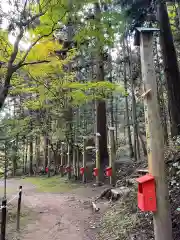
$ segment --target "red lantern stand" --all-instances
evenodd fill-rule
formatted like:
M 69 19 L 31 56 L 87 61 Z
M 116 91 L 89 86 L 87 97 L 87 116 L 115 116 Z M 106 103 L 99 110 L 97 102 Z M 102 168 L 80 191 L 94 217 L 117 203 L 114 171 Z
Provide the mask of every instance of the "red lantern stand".
M 77 179 L 77 172 L 76 159 L 76 144 L 74 144 L 73 149 L 73 176 L 76 181 Z
M 61 151 L 60 156 L 61 154 L 61 159 L 60 172 L 61 177 L 65 176 L 64 175 L 64 142 L 61 142 Z
M 109 167 L 106 168 L 105 171 L 106 176 L 110 178 L 110 183 L 111 185 L 115 185 L 116 180 L 115 163 L 115 141 L 114 134 L 115 128 L 113 127 L 109 127 L 109 144 L 108 148 L 109 152 Z
M 70 144 L 68 144 L 67 158 L 67 165 L 65 169 L 66 169 L 68 180 L 72 179 L 71 178 L 71 171 L 72 171 L 70 159 Z
M 100 183 L 100 178 L 99 174 L 100 166 L 100 161 L 99 150 L 99 146 L 100 134 L 98 133 L 96 133 L 96 166 L 93 170 L 93 174 L 96 178 L 96 185 L 99 185 Z
M 83 140 L 83 165 L 81 169 L 80 169 L 82 177 L 82 182 L 85 183 L 86 183 L 86 170 L 85 172 L 86 168 L 86 147 L 85 149 L 86 145 L 86 138 L 84 135 Z

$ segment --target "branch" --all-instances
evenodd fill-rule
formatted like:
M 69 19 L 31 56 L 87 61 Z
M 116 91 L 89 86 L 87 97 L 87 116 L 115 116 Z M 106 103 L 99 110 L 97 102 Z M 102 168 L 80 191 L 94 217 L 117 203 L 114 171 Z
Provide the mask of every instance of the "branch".
M 55 25 L 57 24 L 54 24 L 51 30 L 48 34 L 45 34 L 37 38 L 35 42 L 34 40 L 34 44 L 33 42 L 27 50 L 24 56 L 21 61 L 20 61 L 18 65 L 20 64 L 21 65 L 26 59 L 28 55 L 31 50 L 41 39 L 45 37 L 48 37 L 56 30 Z
M 31 17 L 31 18 L 24 22 L 21 22 L 21 25 L 25 27 L 27 26 L 38 18 L 44 15 L 46 12 L 41 12 L 37 14 Z
M 39 41 L 45 37 L 49 37 L 54 31 L 59 29 L 59 26 L 58 28 L 54 26 L 58 25 L 56 24 L 58 23 L 54 23 L 51 30 L 48 34 L 45 34 L 37 38 L 30 46 L 27 50 L 23 57 L 16 66 L 15 68 L 16 70 L 20 68 L 20 67 L 24 65 L 23 63 L 26 59 L 31 50 Z M 61 19 L 63 19 L 67 12 L 67 10 L 62 17 Z
M 20 28 L 20 31 L 18 35 L 14 44 L 14 50 L 12 54 L 11 55 L 10 59 L 8 63 L 8 70 L 11 70 L 13 62 L 14 62 L 18 53 L 19 48 L 19 44 L 23 36 L 24 31 L 23 28 Z
M 23 11 L 23 13 L 25 13 L 28 0 L 25 0 Z
M 54 92 L 51 91 L 47 85 L 36 78 L 36 79 L 32 76 L 30 72 L 27 73 L 30 75 L 31 79 L 40 84 L 43 84 L 46 89 L 50 92 L 51 92 L 54 97 L 56 97 L 56 94 L 55 96 Z
M 22 66 L 33 65 L 45 63 L 50 63 L 50 61 L 46 60 L 42 60 L 40 61 L 26 62 L 21 64 L 21 68 Z M 17 70 L 19 68 L 18 66 Z M 16 66 L 15 67 L 16 69 Z

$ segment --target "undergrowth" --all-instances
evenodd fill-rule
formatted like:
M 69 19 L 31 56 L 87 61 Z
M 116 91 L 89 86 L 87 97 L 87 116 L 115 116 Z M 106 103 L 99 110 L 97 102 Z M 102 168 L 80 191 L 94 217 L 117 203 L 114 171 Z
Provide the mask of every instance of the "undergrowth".
M 147 213 L 142 213 L 138 211 L 137 202 L 137 192 L 134 188 L 128 196 L 129 197 L 125 197 L 120 200 L 120 201 L 115 203 L 106 213 L 101 220 L 100 228 L 100 232 L 98 238 L 98 240 L 132 240 L 137 239 L 150 240 L 152 235 L 151 222 L 148 221 L 150 220 L 151 221 L 151 216 L 147 216 Z M 146 219 L 148 220 L 142 223 L 142 219 Z

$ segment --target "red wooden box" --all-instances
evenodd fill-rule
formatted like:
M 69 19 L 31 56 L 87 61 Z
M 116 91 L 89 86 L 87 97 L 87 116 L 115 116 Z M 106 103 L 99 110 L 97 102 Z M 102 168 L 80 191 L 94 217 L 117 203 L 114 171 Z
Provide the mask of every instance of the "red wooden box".
M 84 175 L 85 169 L 86 168 L 82 167 L 80 169 L 80 174 L 83 175 Z
M 138 207 L 143 211 L 151 211 L 155 212 L 157 210 L 156 201 L 155 181 L 154 177 L 151 174 L 147 174 L 147 175 L 141 177 L 137 179 L 136 179 L 138 183 Z
M 93 174 L 94 176 L 98 176 L 98 168 L 94 168 L 93 170 Z
M 107 167 L 105 171 L 106 172 L 106 176 L 111 177 L 112 175 L 112 167 Z

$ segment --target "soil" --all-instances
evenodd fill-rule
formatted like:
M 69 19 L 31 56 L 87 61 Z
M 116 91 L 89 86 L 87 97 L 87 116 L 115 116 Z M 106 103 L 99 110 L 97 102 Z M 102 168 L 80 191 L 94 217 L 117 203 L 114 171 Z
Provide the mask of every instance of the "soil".
M 38 192 L 34 185 L 28 184 L 23 185 L 23 203 L 22 212 L 24 207 L 29 209 L 29 213 L 33 212 L 34 213 L 29 221 L 23 226 L 18 234 L 14 232 L 8 239 L 25 240 L 50 240 L 50 239 L 54 240 L 63 239 L 70 240 L 74 239 L 81 240 L 95 240 L 99 230 L 99 222 L 101 215 L 105 212 L 108 207 L 109 202 L 100 202 L 100 210 L 97 214 L 93 212 L 91 206 L 91 202 L 94 197 L 99 196 L 101 192 L 105 189 L 105 186 L 94 188 L 92 186 L 84 187 L 79 188 L 68 193 L 42 193 Z M 9 180 L 7 185 L 16 190 L 21 183 L 20 180 Z M 12 194 L 7 197 L 11 198 Z

